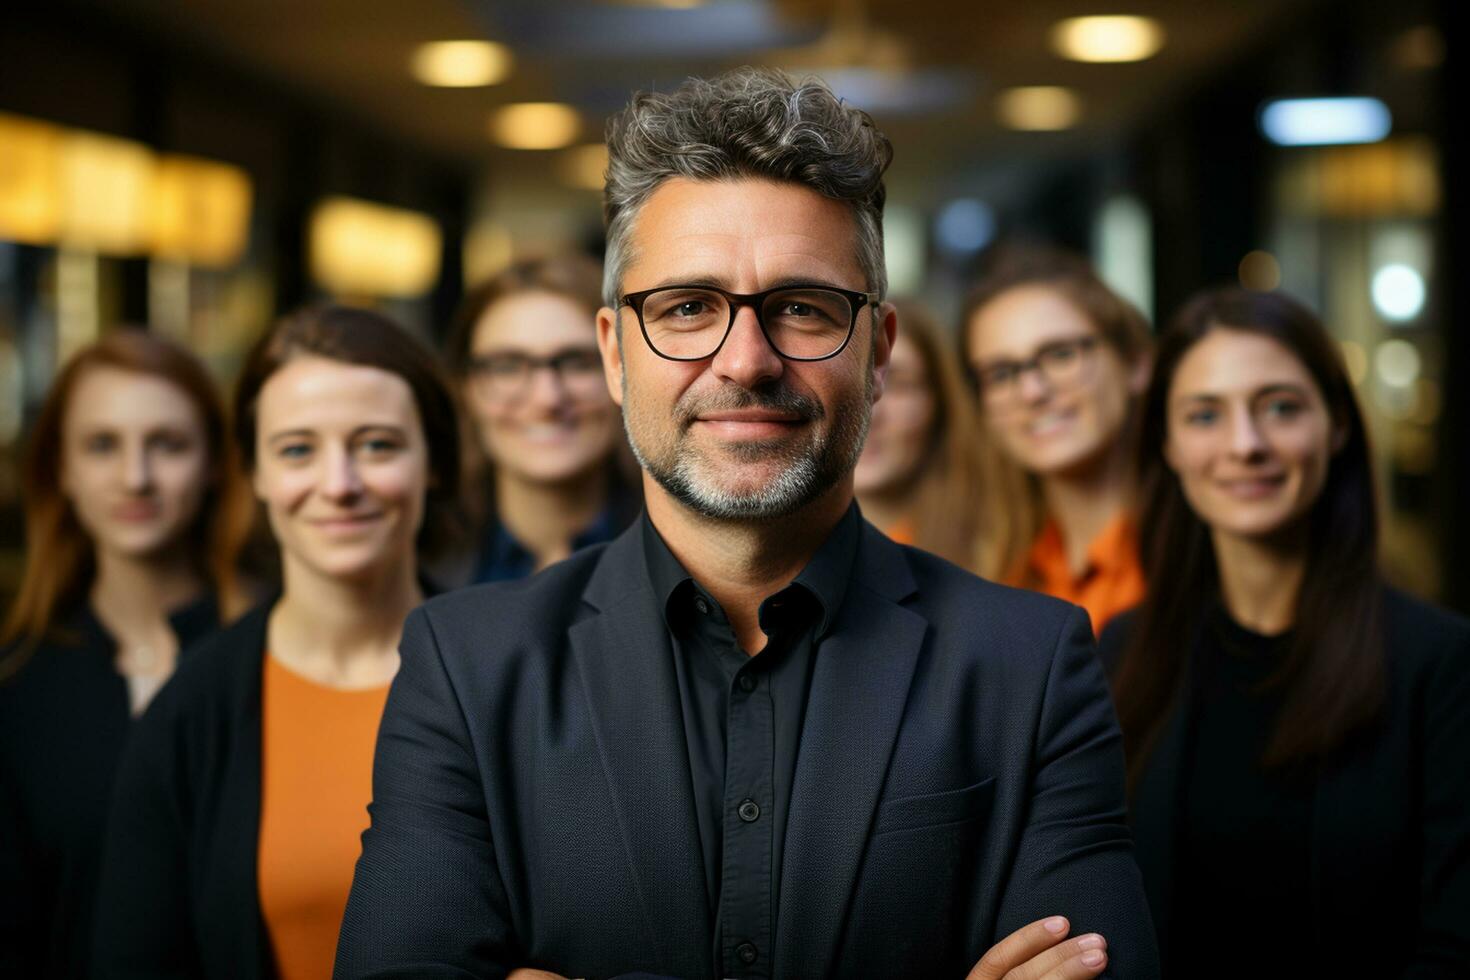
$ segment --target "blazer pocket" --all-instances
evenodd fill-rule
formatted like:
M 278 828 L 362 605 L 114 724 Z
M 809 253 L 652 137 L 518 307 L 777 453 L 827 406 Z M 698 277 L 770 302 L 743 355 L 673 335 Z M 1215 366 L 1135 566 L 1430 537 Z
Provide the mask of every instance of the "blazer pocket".
M 990 810 L 995 788 L 995 778 L 991 777 L 972 785 L 957 789 L 884 801 L 879 805 L 873 836 L 890 832 L 965 822 L 987 814 Z

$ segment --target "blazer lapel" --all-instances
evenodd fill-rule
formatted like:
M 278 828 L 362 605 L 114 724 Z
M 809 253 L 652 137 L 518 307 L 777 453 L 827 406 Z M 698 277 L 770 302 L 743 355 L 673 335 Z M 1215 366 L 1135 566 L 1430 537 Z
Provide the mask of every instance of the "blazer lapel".
M 683 722 L 670 642 L 647 576 L 638 523 L 607 548 L 582 598 L 600 611 L 570 627 L 570 643 L 583 685 L 605 775 L 614 803 L 614 816 L 630 862 L 648 931 L 658 945 L 660 972 L 679 977 L 709 976 L 713 935 Z
M 865 522 L 852 581 L 834 627 L 820 645 L 808 699 L 787 824 L 778 912 L 775 976 L 814 977 L 825 975 L 839 958 L 841 936 L 870 829 L 928 623 L 923 617 L 896 604 L 916 589 L 907 561 L 899 548 Z

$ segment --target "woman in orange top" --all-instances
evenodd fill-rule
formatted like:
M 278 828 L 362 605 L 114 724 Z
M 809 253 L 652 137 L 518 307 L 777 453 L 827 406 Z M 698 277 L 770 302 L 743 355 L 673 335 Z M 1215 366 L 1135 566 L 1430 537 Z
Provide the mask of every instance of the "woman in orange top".
M 930 314 L 917 304 L 898 302 L 899 330 L 892 352 L 882 397 L 874 406 L 870 430 L 855 471 L 855 489 L 865 517 L 896 541 L 925 549 L 964 567 L 973 567 L 980 484 L 974 413 L 962 370 L 951 346 Z
M 1085 607 L 1097 632 L 1113 615 L 1140 602 L 1144 589 L 1131 513 L 1134 493 L 1130 467 L 1141 395 L 1150 375 L 1149 327 L 1140 312 L 1105 286 L 1084 258 L 1055 250 L 1028 249 L 1002 253 L 972 294 L 963 319 L 963 354 L 977 384 L 983 428 L 987 490 L 978 563 L 982 574 L 1049 593 Z
M 281 554 L 282 593 L 189 655 L 142 720 L 124 753 L 103 862 L 95 953 L 99 975 L 316 978 L 329 976 L 371 794 L 371 767 L 378 722 L 398 662 L 397 645 L 404 616 L 423 599 L 417 557 L 443 532 L 459 479 L 459 438 L 452 398 L 427 351 L 387 319 L 366 311 L 331 306 L 285 319 L 251 354 L 237 392 L 236 438 Z

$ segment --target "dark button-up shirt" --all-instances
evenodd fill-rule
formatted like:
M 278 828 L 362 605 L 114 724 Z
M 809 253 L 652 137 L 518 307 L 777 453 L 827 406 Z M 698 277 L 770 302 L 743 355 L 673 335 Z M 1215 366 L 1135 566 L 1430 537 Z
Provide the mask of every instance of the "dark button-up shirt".
M 645 515 L 642 532 L 651 584 L 661 604 L 673 649 L 708 893 L 714 917 L 716 975 L 723 977 L 770 977 L 786 820 L 813 664 L 845 596 L 859 540 L 860 517 L 854 505 L 790 585 L 766 598 L 758 608 L 758 621 L 769 642 L 753 657 L 739 647 L 729 620 L 720 605 L 680 564 Z

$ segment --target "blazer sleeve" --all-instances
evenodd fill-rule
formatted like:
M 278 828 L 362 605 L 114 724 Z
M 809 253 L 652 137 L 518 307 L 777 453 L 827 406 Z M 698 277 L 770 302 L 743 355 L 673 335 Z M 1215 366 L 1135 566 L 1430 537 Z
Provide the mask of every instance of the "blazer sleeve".
M 1002 937 L 1037 919 L 1061 913 L 1069 918 L 1072 936 L 1094 931 L 1106 938 L 1109 963 L 1105 976 L 1148 979 L 1160 975 L 1156 940 L 1126 820 L 1125 771 L 1120 732 L 1101 667 L 1094 653 L 1090 623 L 1081 610 L 1076 609 L 1061 632 L 1051 660 L 1035 741 L 1030 809 L 1011 876 L 1002 895 L 997 935 Z
M 375 756 L 370 817 L 339 938 L 334 976 L 341 978 L 396 977 L 505 977 L 513 965 L 517 948 L 493 846 L 482 783 L 467 719 L 444 663 L 428 612 L 419 608 L 405 622 L 399 671 L 393 682 L 380 727 Z
M 173 698 L 176 692 L 166 688 L 136 725 L 122 756 L 110 808 L 98 888 L 93 948 L 94 976 L 111 980 L 187 978 L 202 976 L 203 968 L 190 926 L 192 916 L 186 856 L 189 836 L 185 821 L 181 777 L 185 764 Z
M 1470 907 L 1470 763 L 1470 633 L 1460 628 L 1437 662 L 1425 688 L 1426 701 L 1421 723 L 1424 752 L 1421 774 L 1422 825 L 1418 937 L 1403 976 L 1415 980 L 1467 975 L 1470 971 L 1470 922 L 1465 913 Z

